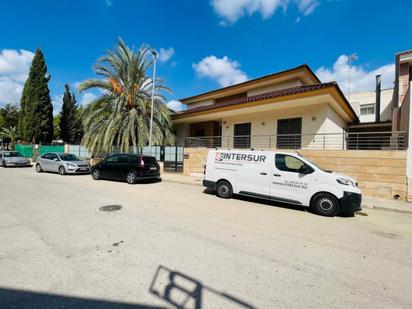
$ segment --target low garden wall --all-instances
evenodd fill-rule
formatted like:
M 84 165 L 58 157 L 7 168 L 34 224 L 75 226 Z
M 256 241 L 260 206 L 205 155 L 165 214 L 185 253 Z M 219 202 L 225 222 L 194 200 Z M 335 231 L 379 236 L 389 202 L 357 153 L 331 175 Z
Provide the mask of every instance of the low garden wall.
M 407 200 L 407 184 L 406 169 L 407 151 L 364 151 L 356 150 L 352 151 L 348 150 L 308 150 L 301 149 L 300 153 L 323 168 L 346 174 L 355 178 L 358 182 L 363 194 L 367 196 L 392 199 L 396 196 L 403 200 Z M 203 148 L 185 148 L 184 171 L 184 175 L 191 176 L 203 176 L 203 167 L 206 162 L 207 156 L 209 149 Z

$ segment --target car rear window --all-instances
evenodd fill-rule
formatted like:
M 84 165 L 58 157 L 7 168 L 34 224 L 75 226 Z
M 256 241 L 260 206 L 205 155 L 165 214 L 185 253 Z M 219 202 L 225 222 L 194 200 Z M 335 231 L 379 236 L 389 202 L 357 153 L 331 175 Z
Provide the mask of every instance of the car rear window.
M 143 157 L 143 160 L 145 164 L 150 165 L 155 165 L 157 161 L 156 160 L 154 157 Z
M 130 163 L 133 164 L 140 164 L 140 156 L 139 156 L 134 155 L 130 156 Z

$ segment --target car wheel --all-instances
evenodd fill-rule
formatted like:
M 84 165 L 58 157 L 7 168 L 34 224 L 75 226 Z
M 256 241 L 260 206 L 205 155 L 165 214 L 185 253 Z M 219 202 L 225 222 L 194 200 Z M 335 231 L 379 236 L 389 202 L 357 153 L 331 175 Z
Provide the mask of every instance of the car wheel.
M 338 200 L 332 195 L 330 194 L 324 193 L 320 193 L 313 197 L 311 206 L 314 212 L 320 215 L 325 216 L 331 217 L 336 216 L 339 212 L 340 209 Z
M 66 174 L 66 170 L 65 170 L 64 166 L 60 166 L 58 170 L 59 174 L 61 175 L 65 175 Z
M 40 164 L 38 162 L 35 167 L 36 172 L 39 173 L 43 172 L 43 171 Z
M 216 193 L 218 197 L 227 199 L 231 198 L 233 194 L 233 190 L 231 185 L 228 181 L 222 180 L 217 183 L 216 189 Z
M 101 178 L 101 174 L 99 169 L 94 169 L 92 172 L 92 178 L 95 180 L 100 180 Z
M 127 175 L 127 183 L 130 184 L 135 184 L 137 180 L 137 176 L 135 172 L 129 172 Z

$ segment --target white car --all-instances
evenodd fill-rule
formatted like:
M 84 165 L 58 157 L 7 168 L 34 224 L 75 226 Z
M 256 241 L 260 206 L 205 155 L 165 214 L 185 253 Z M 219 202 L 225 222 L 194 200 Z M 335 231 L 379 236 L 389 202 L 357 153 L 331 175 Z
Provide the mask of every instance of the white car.
M 46 153 L 40 156 L 39 157 L 36 162 L 35 168 L 38 173 L 45 171 L 48 172 L 56 172 L 61 175 L 70 174 L 85 174 L 90 173 L 91 168 L 89 164 L 85 161 L 79 159 L 76 155 L 68 153 L 57 153 L 49 152 L 51 153 Z
M 24 157 L 22 154 L 16 151 L 0 151 L 0 165 L 4 167 L 11 167 L 20 166 L 18 167 L 27 166 L 31 166 L 31 163 L 29 159 Z
M 355 180 L 348 176 L 329 171 L 323 170 L 313 163 L 298 154 L 283 152 L 269 151 L 210 150 L 208 155 L 203 184 L 207 188 L 215 189 L 218 196 L 224 198 L 229 198 L 236 194 L 265 199 L 286 203 L 310 207 L 318 214 L 326 216 L 335 216 L 340 212 L 351 213 L 361 210 L 361 192 Z

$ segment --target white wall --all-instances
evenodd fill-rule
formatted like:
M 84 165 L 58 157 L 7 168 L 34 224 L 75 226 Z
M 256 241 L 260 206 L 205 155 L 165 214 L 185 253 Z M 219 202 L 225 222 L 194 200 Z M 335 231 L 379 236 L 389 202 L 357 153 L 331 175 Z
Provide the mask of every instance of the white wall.
M 257 95 L 277 90 L 290 88 L 299 86 L 303 85 L 303 82 L 299 79 L 295 79 L 287 81 L 280 83 L 278 83 L 271 85 L 261 87 L 251 90 L 247 92 L 248 97 Z
M 186 137 L 189 137 L 190 131 L 189 129 L 190 127 L 188 123 L 179 123 L 181 124 L 176 124 L 175 123 L 174 128 L 176 132 L 176 141 L 178 146 L 185 146 L 185 141 Z
M 325 103 L 323 104 L 313 105 L 309 107 L 304 107 L 292 109 L 287 109 L 261 113 L 256 113 L 252 115 L 245 115 L 227 118 L 223 118 L 222 125 L 222 147 L 226 147 L 233 148 L 234 124 L 251 122 L 251 133 L 252 137 L 251 146 L 255 148 L 273 148 L 276 146 L 277 120 L 280 119 L 302 117 L 302 148 L 323 148 L 325 141 L 323 136 L 315 136 L 316 134 L 325 133 L 342 133 L 346 123 Z M 330 149 L 340 149 L 342 146 L 342 141 L 340 135 L 326 137 L 326 146 Z
M 375 122 L 375 114 L 369 115 L 360 115 L 360 106 L 366 104 L 371 104 L 371 103 L 376 105 L 376 95 L 375 91 L 371 91 L 367 92 L 363 92 L 351 94 L 350 103 L 356 114 L 358 115 L 360 122 Z M 393 93 L 393 89 L 385 89 L 381 91 L 381 107 L 380 109 L 381 121 L 391 120 L 391 105 Z
M 191 109 L 197 107 L 212 105 L 216 102 L 213 100 L 202 100 L 204 101 L 200 101 L 195 103 L 187 104 L 187 109 Z

